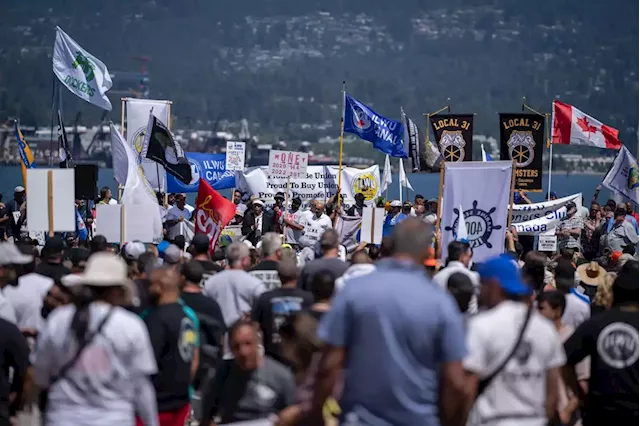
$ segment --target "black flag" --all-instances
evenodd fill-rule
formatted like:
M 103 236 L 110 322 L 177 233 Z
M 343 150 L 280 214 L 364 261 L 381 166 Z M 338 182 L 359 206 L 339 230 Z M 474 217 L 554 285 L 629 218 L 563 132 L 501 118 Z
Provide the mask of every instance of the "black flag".
M 192 178 L 192 173 L 190 164 L 179 144 L 174 139 L 172 134 L 166 126 L 151 113 L 149 119 L 143 144 L 143 156 L 160 164 L 170 173 L 185 184 L 190 185 Z
M 407 132 L 408 146 L 408 151 L 412 161 L 412 172 L 426 171 L 429 172 L 439 171 L 440 164 L 442 161 L 442 156 L 436 147 L 429 141 L 426 141 L 422 147 L 418 128 L 414 122 L 404 113 L 404 124 Z
M 443 156 L 445 161 L 451 162 L 472 161 L 473 114 L 456 115 L 458 114 L 439 114 L 430 116 L 431 125 L 433 129 L 438 147 Z
M 536 192 L 542 192 L 542 171 L 543 165 L 542 158 L 544 142 L 544 117 L 537 114 L 530 114 L 517 113 L 513 114 L 500 114 L 500 160 L 516 160 L 516 176 L 515 189 Z
M 59 167 L 62 168 L 73 168 L 73 162 L 71 154 L 69 147 L 65 128 L 60 110 L 58 110 L 58 133 L 59 155 L 60 160 Z

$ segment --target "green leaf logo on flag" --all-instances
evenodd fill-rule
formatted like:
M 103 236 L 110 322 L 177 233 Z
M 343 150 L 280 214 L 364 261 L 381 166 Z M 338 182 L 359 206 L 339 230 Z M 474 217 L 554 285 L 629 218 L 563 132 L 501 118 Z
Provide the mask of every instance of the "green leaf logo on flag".
M 73 67 L 76 68 L 79 66 L 85 74 L 86 80 L 88 82 L 93 80 L 95 76 L 94 73 L 94 66 L 86 56 L 80 51 L 76 51 L 76 55 L 75 60 L 72 64 Z

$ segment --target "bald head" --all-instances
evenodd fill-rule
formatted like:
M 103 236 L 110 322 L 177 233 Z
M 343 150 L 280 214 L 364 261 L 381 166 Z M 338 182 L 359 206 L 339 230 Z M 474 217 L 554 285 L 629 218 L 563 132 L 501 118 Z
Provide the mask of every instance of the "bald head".
M 174 267 L 161 266 L 153 269 L 149 275 L 149 281 L 148 294 L 152 305 L 167 304 L 177 302 L 180 294 L 180 287 L 179 289 L 180 278 L 178 273 Z
M 404 220 L 395 227 L 392 236 L 393 256 L 411 257 L 417 263 L 421 264 L 428 258 L 428 251 L 432 241 L 432 233 L 429 225 L 417 218 L 412 217 Z

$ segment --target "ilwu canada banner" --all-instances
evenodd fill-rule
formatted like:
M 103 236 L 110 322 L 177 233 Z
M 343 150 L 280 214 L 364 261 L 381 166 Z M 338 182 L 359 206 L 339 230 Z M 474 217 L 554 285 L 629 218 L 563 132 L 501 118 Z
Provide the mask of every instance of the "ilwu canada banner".
M 499 115 L 500 127 L 500 160 L 516 160 L 516 176 L 515 189 L 536 192 L 542 192 L 542 183 L 543 163 L 542 158 L 544 142 L 544 117 L 537 114 L 508 113 Z
M 57 31 L 54 47 L 53 58 L 53 72 L 62 83 L 74 94 L 84 100 L 106 110 L 111 110 L 112 106 L 106 94 L 112 85 L 110 74 L 105 64 L 85 50 L 59 27 L 55 27 Z
M 430 120 L 433 130 L 438 148 L 446 162 L 459 162 L 472 160 L 473 114 L 460 115 L 448 114 L 439 114 L 430 116 Z
M 609 189 L 638 204 L 639 174 L 637 161 L 625 146 L 623 145 L 615 159 L 609 171 L 605 177 L 602 184 Z
M 134 152 L 139 158 L 145 175 L 150 184 L 155 191 L 166 192 L 166 172 L 163 166 L 149 159 L 142 157 L 143 148 L 143 144 L 149 119 L 150 110 L 153 115 L 165 124 L 169 123 L 169 106 L 170 101 L 126 98 L 126 138 L 129 145 L 133 148 Z
M 493 161 L 491 162 L 467 162 L 455 163 L 445 162 L 443 199 L 442 204 L 442 260 L 446 259 L 448 253 L 447 249 L 450 242 L 455 240 L 454 236 L 461 216 L 466 222 L 468 241 L 473 251 L 473 262 L 482 262 L 493 256 L 503 253 L 505 244 L 505 232 L 507 223 L 512 171 L 512 163 L 507 161 Z

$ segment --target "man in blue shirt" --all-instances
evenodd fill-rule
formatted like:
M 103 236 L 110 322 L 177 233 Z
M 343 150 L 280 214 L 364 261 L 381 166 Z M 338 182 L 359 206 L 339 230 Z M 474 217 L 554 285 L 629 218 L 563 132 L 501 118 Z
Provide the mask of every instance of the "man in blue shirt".
M 402 204 L 399 200 L 395 200 L 390 203 L 390 209 L 387 215 L 383 224 L 383 237 L 391 236 L 394 228 L 398 223 L 407 218 L 407 215 L 401 212 Z
M 344 373 L 344 388 L 340 404 L 346 424 L 375 426 L 392 424 L 402 426 L 453 424 L 464 420 L 459 418 L 465 404 L 464 379 L 462 360 L 467 353 L 462 319 L 454 299 L 444 290 L 428 281 L 423 264 L 427 258 L 431 241 L 431 232 L 429 226 L 417 218 L 407 218 L 393 230 L 393 256 L 378 262 L 376 273 L 354 278 L 334 299 L 332 309 L 326 313 L 318 329 L 318 336 L 326 344 L 317 374 L 309 425 L 322 418 L 322 404 L 331 394 L 340 371 Z

